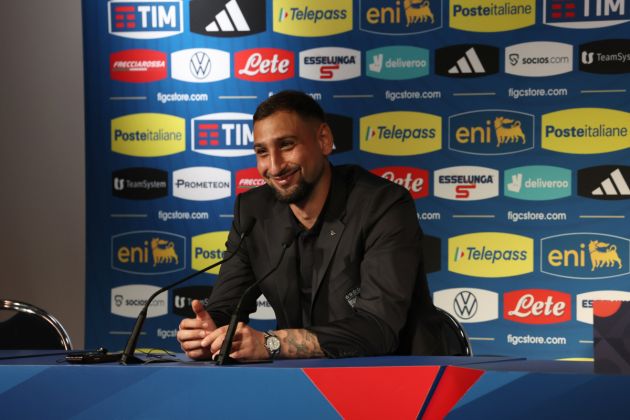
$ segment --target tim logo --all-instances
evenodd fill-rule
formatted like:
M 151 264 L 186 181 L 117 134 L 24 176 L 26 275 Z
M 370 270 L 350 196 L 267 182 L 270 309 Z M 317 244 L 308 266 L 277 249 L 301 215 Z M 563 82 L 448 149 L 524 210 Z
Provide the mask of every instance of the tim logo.
M 498 319 L 498 313 L 499 301 L 497 293 L 488 290 L 473 288 L 455 288 L 437 291 L 433 295 L 433 300 L 435 305 L 447 311 L 456 317 L 460 322 L 467 323 L 475 323 L 491 321 Z
M 442 27 L 442 0 L 360 0 L 360 29 L 367 32 L 389 35 L 400 35 L 417 34 L 438 29 Z
M 113 236 L 111 241 L 112 251 L 112 269 L 134 274 L 147 275 L 166 274 L 186 269 L 186 244 L 183 236 L 161 231 L 135 231 Z
M 527 289 L 508 292 L 504 294 L 504 318 L 514 322 L 529 324 L 550 324 L 566 322 L 571 320 L 571 295 L 567 293 L 552 290 L 538 289 Z
M 192 150 L 198 153 L 214 156 L 225 157 L 233 157 L 250 155 L 254 154 L 253 147 L 253 133 L 252 116 L 249 114 L 237 113 L 217 113 L 200 116 L 191 120 L 192 140 Z
M 267 82 L 283 80 L 294 77 L 294 71 L 295 63 L 293 51 L 271 48 L 261 48 L 242 51 L 235 53 L 235 77 L 239 79 L 257 82 Z
M 449 149 L 464 153 L 480 155 L 500 155 L 511 154 L 533 149 L 534 145 L 534 115 L 506 110 L 494 110 L 491 109 L 467 112 L 449 117 Z
M 606 27 L 625 23 L 629 21 L 630 13 L 626 6 L 625 0 L 545 0 L 543 15 L 543 22 L 547 25 L 566 28 L 581 29 L 589 29 Z
M 136 83 L 143 83 L 157 81 L 167 77 L 166 54 L 160 51 L 137 49 L 133 50 L 120 51 L 110 54 L 110 73 L 112 80 Z
M 436 74 L 449 77 L 464 78 L 478 77 L 496 74 L 499 70 L 499 49 L 496 47 L 477 44 L 472 45 L 456 45 L 437 49 L 435 54 L 435 68 Z
M 618 165 L 609 165 L 607 166 L 601 166 L 582 169 L 578 171 L 578 195 L 590 198 L 604 200 L 621 200 L 630 198 L 630 167 Z
M 255 34 L 265 31 L 266 27 L 266 10 L 264 1 L 256 0 L 190 0 L 190 31 L 196 33 L 203 35 L 218 37 L 235 37 Z
M 144 39 L 151 39 L 167 37 L 183 33 L 183 10 L 181 1 L 153 0 L 121 1 L 113 0 L 108 2 L 108 21 L 110 34 L 127 38 Z
M 249 168 L 240 170 L 236 172 L 236 194 L 240 194 L 249 190 L 266 184 L 265 180 L 261 177 L 256 167 L 252 167 L 254 168 Z
M 373 173 L 381 177 L 404 187 L 408 190 L 414 199 L 419 199 L 428 196 L 429 177 L 429 173 L 427 170 L 410 167 L 393 166 L 369 170 Z
M 628 264 L 630 257 L 630 240 L 618 236 L 596 233 L 572 233 L 554 236 L 541 239 L 541 272 L 559 277 L 574 279 L 601 279 L 622 276 L 629 273 Z

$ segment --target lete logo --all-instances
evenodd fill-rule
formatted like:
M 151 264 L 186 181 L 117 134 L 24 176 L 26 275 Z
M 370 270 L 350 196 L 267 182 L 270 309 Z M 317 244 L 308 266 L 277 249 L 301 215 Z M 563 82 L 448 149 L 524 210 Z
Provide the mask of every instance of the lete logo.
M 429 174 L 427 170 L 410 167 L 394 166 L 378 168 L 369 171 L 381 177 L 404 187 L 409 191 L 414 199 L 422 198 L 428 196 Z
M 571 295 L 567 293 L 552 290 L 540 289 L 526 289 L 508 292 L 504 294 L 504 318 L 514 322 L 529 324 L 549 324 L 566 322 L 571 320 Z
M 283 80 L 294 77 L 294 55 L 292 51 L 272 48 L 260 48 L 240 51 L 235 54 L 235 77 L 240 79 L 258 82 L 267 82 Z

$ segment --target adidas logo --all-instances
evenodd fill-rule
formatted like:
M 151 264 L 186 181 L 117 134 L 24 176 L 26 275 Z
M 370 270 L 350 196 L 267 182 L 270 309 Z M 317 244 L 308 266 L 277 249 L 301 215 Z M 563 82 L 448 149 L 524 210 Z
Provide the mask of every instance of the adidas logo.
M 484 67 L 481 62 L 474 48 L 470 48 L 470 49 L 466 51 L 465 55 L 458 60 L 455 66 L 452 66 L 448 71 L 449 74 L 470 74 L 474 73 L 478 74 L 482 74 L 486 72 Z
M 266 17 L 265 3 L 258 0 L 231 0 L 224 2 L 213 0 L 190 0 L 190 29 L 192 32 L 204 35 L 218 37 L 232 37 L 248 35 L 259 33 L 266 30 L 265 15 Z
M 630 189 L 625 179 L 622 174 L 620 169 L 616 169 L 603 181 L 602 181 L 600 186 L 596 188 L 592 191 L 592 195 L 597 196 L 601 196 L 605 195 L 610 196 L 630 196 Z
M 478 44 L 461 44 L 442 48 L 438 48 L 435 53 L 435 62 L 436 74 L 449 77 L 464 78 L 482 77 L 498 73 L 499 69 L 499 49 L 493 46 Z
M 216 20 L 207 25 L 204 29 L 208 32 L 231 31 L 249 31 L 250 28 L 236 0 L 231 0 L 225 5 L 225 9 L 220 12 L 216 15 Z

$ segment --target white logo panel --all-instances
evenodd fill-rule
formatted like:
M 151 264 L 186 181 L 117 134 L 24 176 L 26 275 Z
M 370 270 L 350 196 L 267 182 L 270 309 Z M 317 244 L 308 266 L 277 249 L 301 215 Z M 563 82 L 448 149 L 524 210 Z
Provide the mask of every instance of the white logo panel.
M 147 285 L 135 284 L 117 287 L 111 289 L 111 313 L 119 316 L 131 318 L 137 318 L 148 298 L 160 288 L 155 286 Z M 151 303 L 148 309 L 147 318 L 159 317 L 167 314 L 168 302 L 168 290 L 158 295 Z
M 217 200 L 229 197 L 231 194 L 231 172 L 223 169 L 208 167 L 192 167 L 173 171 L 173 196 L 179 198 L 195 201 L 206 201 Z
M 337 47 L 327 47 L 306 50 L 299 53 L 299 59 L 300 63 L 299 74 L 302 78 L 319 81 L 334 81 L 345 80 L 360 77 L 361 73 L 361 52 L 357 50 Z
M 435 305 L 451 314 L 462 323 L 477 323 L 490 321 L 498 319 L 499 313 L 499 298 L 498 293 L 483 289 L 473 288 L 454 288 L 437 291 L 433 293 L 433 300 Z
M 205 83 L 218 81 L 230 78 L 230 56 L 228 52 L 215 49 L 206 49 L 192 48 L 173 52 L 171 55 L 171 77 L 176 80 L 194 83 Z
M 604 290 L 600 291 L 596 291 L 579 294 L 576 297 L 576 319 L 577 321 L 589 324 L 593 324 L 593 312 L 592 305 L 594 300 L 607 300 L 626 301 L 630 301 L 630 292 L 613 290 Z
M 467 201 L 481 200 L 499 196 L 499 174 L 498 170 L 483 167 L 471 166 L 447 167 L 434 172 L 434 193 L 436 197 L 452 200 Z
M 270 304 L 267 300 L 263 294 L 257 300 L 257 311 L 250 315 L 250 319 L 261 320 L 272 320 L 276 319 L 274 311 Z
M 516 44 L 505 48 L 505 72 L 508 74 L 527 77 L 540 77 L 557 75 L 573 71 L 573 45 L 555 42 L 541 41 Z

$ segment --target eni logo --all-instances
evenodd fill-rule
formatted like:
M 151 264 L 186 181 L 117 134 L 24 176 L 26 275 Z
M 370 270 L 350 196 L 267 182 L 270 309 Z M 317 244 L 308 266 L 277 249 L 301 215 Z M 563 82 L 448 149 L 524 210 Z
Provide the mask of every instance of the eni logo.
M 156 237 L 151 239 L 151 249 L 153 261 L 153 268 L 159 264 L 169 264 L 173 262 L 176 264 L 179 264 L 179 258 L 175 250 L 175 246 L 173 241 L 163 239 Z
M 450 27 L 464 31 L 477 32 L 498 32 L 509 31 L 524 28 L 535 24 L 536 14 L 536 0 L 520 0 L 517 2 L 497 2 L 494 0 L 451 0 L 449 7 L 449 22 Z
M 191 246 L 192 260 L 191 267 L 195 270 L 201 270 L 211 264 L 224 258 L 226 250 L 226 242 L 228 238 L 229 231 L 219 231 L 215 232 L 210 232 L 192 237 Z M 220 267 L 216 267 L 206 272 L 210 274 L 218 275 Z
M 136 274 L 146 275 L 165 274 L 185 269 L 186 253 L 185 237 L 179 235 L 160 231 L 135 231 L 112 236 L 112 268 L 119 271 Z
M 438 29 L 442 26 L 442 0 L 361 0 L 361 10 L 360 29 L 364 31 L 389 35 L 397 35 L 416 34 L 430 31 Z

